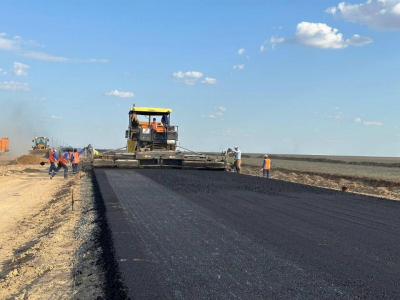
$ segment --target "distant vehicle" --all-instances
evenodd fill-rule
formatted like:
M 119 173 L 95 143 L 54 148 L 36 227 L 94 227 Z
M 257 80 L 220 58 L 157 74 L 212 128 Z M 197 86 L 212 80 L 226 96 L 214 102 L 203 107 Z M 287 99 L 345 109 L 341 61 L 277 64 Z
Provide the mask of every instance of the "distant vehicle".
M 9 138 L 1 138 L 0 141 L 0 153 L 4 152 L 8 152 L 9 150 Z
M 49 144 L 48 145 L 49 139 L 45 136 L 37 136 L 31 141 L 34 143 L 32 147 L 33 150 L 30 150 L 29 153 L 31 155 L 35 155 L 33 156 L 48 158 L 49 156 L 50 149 Z

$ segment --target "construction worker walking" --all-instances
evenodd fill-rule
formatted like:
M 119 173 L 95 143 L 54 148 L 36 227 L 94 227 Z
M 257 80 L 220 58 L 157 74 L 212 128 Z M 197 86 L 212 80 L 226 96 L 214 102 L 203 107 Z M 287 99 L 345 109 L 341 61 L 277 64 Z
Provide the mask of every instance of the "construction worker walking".
M 263 177 L 265 178 L 269 178 L 270 171 L 271 165 L 271 161 L 268 157 L 268 155 L 264 155 L 263 166 Z
M 74 148 L 73 153 L 71 155 L 71 161 L 73 174 L 76 174 L 78 170 L 78 165 L 80 161 L 80 159 L 79 155 L 83 153 L 85 150 L 85 148 L 78 152 L 76 148 Z
M 62 167 L 64 170 L 64 179 L 67 179 L 68 177 L 68 169 L 67 164 L 70 160 L 71 152 L 71 150 L 69 150 L 58 159 L 58 163 L 57 167 L 52 173 L 50 177 L 50 179 L 51 179 L 58 174 L 57 173 Z
M 235 162 L 236 172 L 240 173 L 241 169 L 241 161 L 242 163 L 241 156 L 241 150 L 237 147 L 239 146 L 235 146 L 234 149 L 235 149 L 234 154 L 235 152 Z
M 50 163 L 49 174 L 50 176 L 55 169 L 56 171 L 56 168 L 55 163 L 57 159 L 58 161 L 58 158 L 56 154 L 56 150 L 54 147 L 53 149 L 49 154 L 49 161 Z

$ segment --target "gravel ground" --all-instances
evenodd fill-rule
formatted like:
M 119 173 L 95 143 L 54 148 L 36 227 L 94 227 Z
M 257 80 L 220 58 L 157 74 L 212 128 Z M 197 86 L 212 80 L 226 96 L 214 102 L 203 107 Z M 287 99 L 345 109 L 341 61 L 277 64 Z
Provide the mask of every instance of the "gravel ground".
M 400 288 L 398 278 L 400 274 L 400 259 L 397 248 L 400 243 L 399 229 L 400 203 L 383 199 L 351 194 L 309 186 L 225 172 L 177 170 L 108 170 L 96 169 L 95 173 L 104 204 L 113 247 L 114 261 L 121 273 L 122 284 L 118 287 L 117 293 L 126 292 L 125 297 L 141 299 L 156 298 L 185 299 L 294 299 L 374 299 L 378 298 L 395 299 L 400 298 Z
M 92 180 L 88 177 L 89 173 L 83 176 L 80 187 L 79 196 L 75 204 L 81 206 L 82 215 L 78 221 L 74 234 L 74 238 L 80 241 L 84 241 L 76 251 L 75 255 L 73 275 L 74 280 L 73 287 L 73 299 L 104 299 L 104 288 L 105 277 L 103 268 L 101 263 L 102 251 L 101 243 L 99 241 L 100 234 L 99 215 L 95 201 Z

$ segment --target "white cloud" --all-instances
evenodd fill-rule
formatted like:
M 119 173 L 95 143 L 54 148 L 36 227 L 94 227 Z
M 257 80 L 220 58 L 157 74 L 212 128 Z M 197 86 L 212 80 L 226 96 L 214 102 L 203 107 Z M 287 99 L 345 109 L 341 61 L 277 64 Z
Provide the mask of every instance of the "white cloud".
M 3 32 L 4 33 L 0 33 L 0 49 L 3 50 L 13 50 L 18 49 L 18 45 L 17 44 L 14 40 L 6 38 L 7 34 Z
M 218 81 L 214 78 L 206 77 L 205 80 L 204 80 L 200 83 L 207 84 L 214 84 Z
M 211 114 L 207 117 L 211 118 L 215 118 L 215 115 Z
M 202 77 L 203 75 L 203 73 L 202 72 L 194 71 L 189 71 L 185 72 L 179 71 L 173 73 L 173 77 L 178 78 L 195 78 L 197 79 Z
M 244 68 L 244 64 L 240 64 L 239 65 L 235 65 L 234 64 L 233 69 L 243 70 Z
M 105 63 L 110 62 L 106 59 L 96 59 L 92 58 L 88 59 L 76 59 L 58 56 L 54 56 L 43 52 L 31 51 L 27 51 L 20 48 L 30 47 L 35 47 L 37 46 L 44 47 L 44 46 L 33 40 L 24 41 L 20 36 L 16 36 L 12 39 L 6 38 L 7 34 L 5 33 L 0 33 L 0 50 L 10 50 L 21 56 L 33 59 L 45 61 L 58 62 L 67 62 L 90 63 Z
M 238 50 L 238 54 L 241 55 L 245 52 L 245 49 L 242 48 Z
M 225 111 L 228 110 L 224 107 L 218 107 L 217 109 L 220 111 Z
M 194 85 L 196 81 L 196 79 L 185 79 L 184 82 L 184 84 L 189 85 Z
M 0 90 L 15 91 L 19 90 L 24 91 L 28 91 L 29 89 L 29 85 L 28 83 L 24 83 L 12 81 L 8 82 L 0 82 Z
M 355 34 L 350 38 L 346 40 L 344 39 L 342 34 L 338 32 L 338 29 L 331 27 L 324 23 L 318 23 L 302 22 L 297 25 L 293 38 L 287 40 L 283 38 L 273 37 L 268 41 L 264 42 L 264 44 L 271 44 L 273 50 L 277 44 L 287 43 L 288 44 L 296 44 L 307 47 L 312 47 L 322 49 L 342 49 L 351 45 L 356 46 L 361 46 L 366 45 L 372 42 L 372 39 Z
M 202 77 L 203 75 L 203 73 L 202 72 L 194 71 L 189 71 L 184 73 L 185 77 L 196 78 L 197 78 L 197 79 Z
M 376 121 L 364 121 L 363 124 L 367 126 L 382 126 L 383 124 L 382 122 Z
M 58 62 L 67 62 L 88 63 L 107 63 L 110 62 L 106 59 L 92 59 L 94 58 L 88 59 L 75 59 L 64 57 L 58 56 L 54 56 L 43 52 L 31 51 L 26 51 L 24 52 L 18 53 L 22 56 L 29 58 L 43 61 Z
M 326 24 L 322 23 L 318 23 L 300 22 L 297 26 L 293 39 L 289 41 L 303 46 L 309 47 L 313 47 L 323 49 L 340 49 L 345 48 L 350 45 L 355 45 L 359 46 L 368 44 L 372 42 L 372 40 L 368 38 L 355 35 L 351 38 L 345 41 L 342 34 L 338 32 L 338 29 L 330 27 Z M 277 41 L 278 43 L 281 41 Z
M 382 29 L 400 29 L 400 0 L 368 0 L 364 3 L 360 4 L 347 4 L 344 2 L 339 3 L 337 7 L 331 7 L 324 11 L 338 18 L 351 22 L 364 24 L 373 28 Z
M 18 76 L 27 75 L 28 75 L 27 71 L 26 70 L 30 67 L 27 65 L 22 63 L 16 62 L 14 62 L 13 71 L 14 69 L 14 74 Z
M 51 119 L 62 119 L 62 116 L 57 116 L 53 115 L 52 114 Z
M 275 50 L 277 44 L 280 44 L 285 42 L 285 39 L 281 37 L 272 36 L 269 40 L 264 41 L 264 42 L 260 47 L 260 51 L 263 52 L 267 50 L 269 50 L 268 49 L 267 45 L 271 45 L 271 49 L 274 50 Z
M 113 90 L 115 91 L 111 91 L 107 93 L 105 93 L 105 95 L 110 96 L 112 96 L 124 98 L 130 98 L 134 97 L 134 94 L 131 92 L 121 92 L 117 90 Z
M 180 71 L 176 72 L 174 72 L 173 75 L 173 77 L 178 78 L 184 78 L 185 77 L 184 72 Z
M 372 39 L 367 37 L 363 37 L 357 34 L 355 34 L 354 36 L 349 39 L 345 41 L 346 45 L 361 46 L 369 44 L 373 42 L 373 40 Z
M 353 120 L 357 123 L 360 123 L 361 122 L 361 118 L 356 118 Z
M 275 36 L 271 37 L 271 38 L 269 42 L 271 44 L 276 44 L 283 43 L 285 41 L 284 38 L 280 37 L 276 37 Z
M 223 114 L 222 112 L 218 112 L 216 113 L 215 114 L 215 115 L 220 116 L 224 115 Z
M 172 75 L 173 77 L 181 79 L 185 79 L 184 81 L 180 81 L 187 85 L 194 85 L 197 80 L 203 76 L 203 74 L 202 72 L 194 71 L 189 71 L 185 72 L 179 71 L 178 72 L 174 72 Z

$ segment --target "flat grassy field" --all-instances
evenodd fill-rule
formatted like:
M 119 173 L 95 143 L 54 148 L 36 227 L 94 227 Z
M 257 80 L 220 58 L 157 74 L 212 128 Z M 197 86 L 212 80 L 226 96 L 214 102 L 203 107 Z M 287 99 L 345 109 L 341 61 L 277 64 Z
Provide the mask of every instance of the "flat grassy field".
M 271 161 L 271 169 L 278 169 L 325 174 L 344 176 L 349 176 L 357 178 L 368 178 L 378 180 L 386 180 L 396 182 L 400 182 L 400 158 L 388 157 L 360 157 L 338 156 L 318 156 L 296 155 L 270 155 Z M 247 153 L 242 155 L 242 164 L 252 166 L 262 166 L 263 154 L 249 154 Z

